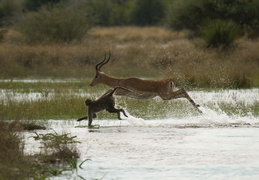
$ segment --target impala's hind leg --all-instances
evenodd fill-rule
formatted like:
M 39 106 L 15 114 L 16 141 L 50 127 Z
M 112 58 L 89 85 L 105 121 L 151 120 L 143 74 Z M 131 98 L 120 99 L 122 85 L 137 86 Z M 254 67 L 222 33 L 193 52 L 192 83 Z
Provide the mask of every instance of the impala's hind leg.
M 186 91 L 184 88 L 182 88 L 178 90 L 171 93 L 170 96 L 169 96 L 165 99 L 169 100 L 173 99 L 184 98 L 188 99 L 191 104 L 192 104 L 195 109 L 196 109 L 201 113 L 203 112 L 197 108 L 201 105 L 196 104 Z

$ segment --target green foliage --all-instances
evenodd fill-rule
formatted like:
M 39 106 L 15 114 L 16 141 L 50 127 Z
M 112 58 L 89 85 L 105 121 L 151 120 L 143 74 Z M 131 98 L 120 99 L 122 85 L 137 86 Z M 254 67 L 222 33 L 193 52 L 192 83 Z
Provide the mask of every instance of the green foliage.
M 41 7 L 45 5 L 46 6 L 51 6 L 55 4 L 62 2 L 60 1 L 65 1 L 63 0 L 25 0 L 24 4 L 24 8 L 27 10 L 32 11 L 38 10 Z
M 144 26 L 149 25 L 156 25 L 164 18 L 165 12 L 165 6 L 164 1 L 158 0 L 136 0 L 135 5 L 132 12 L 132 20 L 133 24 Z
M 14 14 L 18 13 L 20 9 L 19 7 L 19 3 L 16 2 L 18 1 L 12 0 L 13 1 L 7 0 L 1 0 L 0 3 L 0 26 L 3 26 L 5 24 L 9 24 L 6 21 L 13 16 L 14 16 Z
M 93 23 L 93 19 L 86 10 L 75 5 L 71 6 L 59 5 L 61 6 L 56 6 L 50 9 L 44 8 L 41 9 L 37 12 L 32 12 L 25 15 L 20 21 L 17 28 L 26 38 L 30 42 L 70 42 L 76 40 L 81 41 Z
M 123 25 L 128 25 L 130 22 L 130 14 L 132 10 L 132 2 L 130 1 L 120 1 L 122 2 L 113 3 L 112 6 L 110 18 L 110 25 L 120 26 Z
M 4 38 L 4 33 L 0 31 L 0 43 Z
M 141 26 L 162 24 L 161 23 L 165 15 L 165 2 L 160 0 L 103 0 L 92 0 L 88 5 L 95 13 L 98 18 L 98 24 L 105 26 L 116 25 L 114 26 L 123 25 L 139 25 Z
M 222 20 L 213 20 L 215 21 L 210 21 L 204 25 L 200 27 L 200 31 L 201 37 L 205 40 L 207 47 L 217 48 L 221 47 L 226 48 L 230 47 L 239 36 L 240 38 L 240 33 L 238 25 L 232 21 Z
M 46 156 L 44 159 L 47 159 L 52 162 L 55 161 L 56 161 L 56 159 L 62 160 L 67 162 L 71 160 L 71 159 L 78 158 L 79 156 L 78 152 L 75 145 L 76 143 L 80 143 L 80 142 L 75 140 L 75 138 L 78 136 L 70 136 L 72 135 L 68 133 L 64 133 L 60 135 L 56 132 L 54 130 L 54 133 L 40 134 L 39 134 L 35 132 L 36 136 L 34 136 L 34 139 L 37 140 L 41 140 L 43 145 L 42 149 L 43 148 L 44 149 Z
M 112 3 L 108 0 L 109 1 L 97 0 L 98 1 L 92 0 L 94 1 L 91 1 L 90 7 L 96 15 L 98 19 L 98 24 L 103 25 L 109 25 L 110 23 L 111 4 Z
M 62 133 L 61 135 L 55 132 L 53 133 L 40 134 L 36 133 L 35 134 L 34 138 L 41 141 L 43 145 L 42 150 L 44 151 L 39 154 L 32 155 L 26 155 L 24 152 L 24 139 L 21 132 L 17 132 L 19 128 L 17 130 L 17 122 L 13 123 L 12 122 L 0 121 L 0 165 L 0 179 L 9 180 L 17 179 L 22 180 L 33 179 L 42 180 L 56 176 L 60 176 L 64 172 L 69 173 L 76 176 L 81 179 L 85 179 L 82 176 L 78 175 L 78 168 L 82 169 L 83 164 L 91 159 L 86 159 L 80 163 L 78 160 L 78 153 L 76 145 L 79 141 L 75 140 L 76 136 L 72 136 L 68 133 Z
M 16 19 L 11 19 L 11 17 L 25 15 L 27 20 L 22 21 L 26 26 L 39 27 L 32 30 L 24 30 L 30 35 L 37 34 L 36 38 L 49 40 L 53 38 L 54 34 L 59 38 L 63 33 L 57 33 L 58 29 L 63 28 L 67 33 L 72 30 L 66 27 L 71 25 L 75 27 L 74 29 L 85 29 L 86 24 L 89 25 L 89 19 L 95 17 L 98 25 L 105 26 L 137 25 L 142 26 L 165 25 L 177 30 L 188 29 L 192 30 L 196 32 L 202 24 L 207 21 L 219 19 L 225 20 L 228 19 L 238 24 L 249 37 L 254 37 L 258 36 L 259 20 L 259 0 L 176 0 L 172 1 L 166 0 L 89 0 L 85 1 L 77 0 L 26 0 L 22 1 L 18 0 L 0 0 L 0 26 L 14 24 Z M 40 37 L 40 34 L 51 34 L 52 38 L 46 37 Z M 43 28 L 52 30 L 44 31 L 42 26 L 50 26 L 53 28 Z M 53 13 L 58 5 L 60 13 Z M 23 21 L 31 21 L 31 23 L 27 23 Z M 68 9 L 73 9 L 69 13 Z M 49 17 L 53 18 L 50 22 Z M 80 22 L 81 26 L 76 25 Z M 36 30 L 40 32 L 33 32 Z M 73 25 L 71 21 L 75 23 Z M 30 40 L 34 38 L 32 36 Z
M 172 28 L 180 30 L 181 29 L 188 29 L 196 31 L 204 22 L 212 20 L 220 19 L 224 20 L 228 19 L 238 24 L 242 27 L 245 32 L 251 33 L 257 29 L 258 29 L 259 13 L 259 2 L 256 0 L 249 0 L 251 1 L 243 0 L 216 0 L 218 1 L 212 0 L 186 0 L 184 1 L 180 0 L 176 0 L 172 5 L 168 14 L 167 21 Z
M 129 24 L 130 20 L 130 14 L 132 7 L 132 1 L 130 0 L 89 0 L 90 3 L 86 5 L 92 11 L 93 11 L 97 19 L 97 24 L 103 26 L 109 26 L 114 25 L 116 26 L 121 25 L 125 25 Z
M 184 29 L 188 29 L 195 30 L 197 25 L 202 21 L 204 17 L 203 16 L 204 12 L 201 1 L 203 0 L 184 0 L 186 1 L 179 0 L 175 0 L 169 8 L 169 10 L 167 16 L 167 22 L 171 28 L 178 30 Z

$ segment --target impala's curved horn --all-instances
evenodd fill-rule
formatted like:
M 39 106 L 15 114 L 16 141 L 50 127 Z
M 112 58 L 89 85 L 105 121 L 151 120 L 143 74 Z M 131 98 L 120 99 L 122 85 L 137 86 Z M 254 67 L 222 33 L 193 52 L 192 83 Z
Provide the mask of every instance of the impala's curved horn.
M 99 71 L 100 69 L 100 65 L 102 65 L 102 62 L 103 64 L 106 59 L 106 53 L 105 51 L 105 56 L 103 60 L 95 66 L 96 71 Z
M 110 61 L 111 54 L 109 50 L 109 56 L 107 60 L 106 59 L 106 53 L 105 51 L 105 56 L 103 60 L 99 63 L 96 65 L 96 71 L 100 71 L 101 67 L 106 64 Z

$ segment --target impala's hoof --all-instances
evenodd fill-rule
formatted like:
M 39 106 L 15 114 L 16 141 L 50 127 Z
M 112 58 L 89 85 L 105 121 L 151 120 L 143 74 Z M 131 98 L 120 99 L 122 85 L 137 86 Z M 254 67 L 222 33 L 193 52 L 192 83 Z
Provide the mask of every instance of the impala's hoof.
M 201 110 L 197 108 L 198 112 L 202 114 L 204 113 L 201 111 Z

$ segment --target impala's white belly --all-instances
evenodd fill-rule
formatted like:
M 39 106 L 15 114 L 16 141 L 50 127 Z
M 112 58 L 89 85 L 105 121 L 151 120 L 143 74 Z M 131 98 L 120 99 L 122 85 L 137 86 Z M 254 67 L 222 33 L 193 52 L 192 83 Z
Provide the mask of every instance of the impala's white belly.
M 140 95 L 137 95 L 133 93 L 129 93 L 126 95 L 124 95 L 131 98 L 140 99 L 150 99 L 156 97 L 154 96 L 158 96 L 156 94 L 148 93 Z
M 116 90 L 115 95 L 122 96 L 124 96 L 137 99 L 150 99 L 155 97 L 156 96 L 158 95 L 155 93 L 148 92 L 144 92 L 138 91 L 140 92 L 134 92 L 121 89 L 117 89 L 119 90 Z

